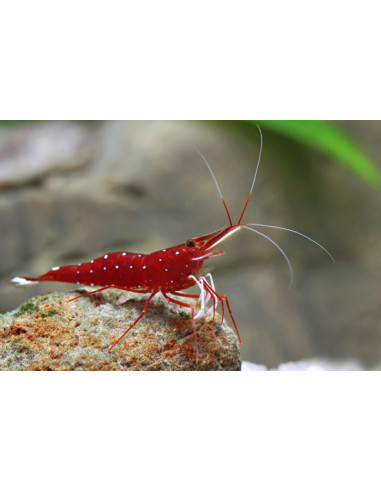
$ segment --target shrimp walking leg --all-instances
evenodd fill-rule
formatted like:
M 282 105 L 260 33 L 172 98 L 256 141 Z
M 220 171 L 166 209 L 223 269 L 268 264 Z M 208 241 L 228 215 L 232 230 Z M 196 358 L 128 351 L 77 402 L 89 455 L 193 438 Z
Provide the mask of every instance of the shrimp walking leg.
M 206 280 L 204 276 L 197 278 L 193 275 L 190 275 L 189 278 L 193 279 L 198 286 L 200 290 L 199 302 L 200 304 L 200 309 L 196 315 L 195 314 L 195 319 L 208 316 L 212 309 L 213 311 L 213 321 L 215 321 L 215 314 L 217 298 L 211 292 L 206 290 L 204 287 Z M 205 312 L 205 307 L 206 309 L 208 303 L 211 298 L 213 299 L 213 308 L 212 308 Z
M 67 304 L 76 300 L 80 298 L 89 296 L 94 294 L 97 293 L 101 292 L 110 288 L 112 287 L 107 286 L 109 287 L 103 287 L 97 290 L 91 292 L 87 292 L 78 296 L 74 298 L 69 299 L 67 302 Z
M 90 292 L 87 292 L 76 297 L 68 300 L 67 303 L 69 303 L 80 298 L 89 296 L 103 291 L 111 288 L 115 288 L 123 290 L 127 290 L 131 292 L 143 294 L 150 292 L 150 290 L 144 290 L 126 289 L 112 284 Z
M 238 329 L 233 315 L 231 310 L 229 301 L 227 296 L 222 296 L 217 293 L 207 282 L 208 281 L 204 280 L 204 284 L 207 291 L 208 290 L 212 295 L 214 294 L 220 301 L 223 308 L 223 302 L 224 300 L 227 306 L 228 310 L 228 311 L 234 325 L 240 344 L 242 344 L 241 338 Z
M 153 291 L 147 299 L 144 305 L 142 313 L 139 316 L 134 322 L 113 344 L 110 348 L 108 352 L 112 352 L 111 351 L 122 339 L 140 320 L 145 315 L 147 311 L 148 305 L 151 300 L 158 291 Z

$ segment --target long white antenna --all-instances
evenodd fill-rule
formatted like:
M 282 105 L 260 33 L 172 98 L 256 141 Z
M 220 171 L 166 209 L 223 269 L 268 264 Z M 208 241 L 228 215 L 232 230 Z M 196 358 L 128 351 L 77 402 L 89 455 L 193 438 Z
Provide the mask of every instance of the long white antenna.
M 206 158 L 202 153 L 197 147 L 194 147 L 197 152 L 203 160 L 204 162 L 208 168 L 213 178 L 219 194 L 221 199 L 222 201 L 223 199 L 223 197 L 219 186 L 216 178 L 211 167 Z
M 262 133 L 260 126 L 256 123 L 260 136 L 260 148 L 256 167 L 255 172 L 251 186 L 249 194 L 240 216 L 238 223 L 240 225 L 245 212 L 249 202 L 251 198 L 258 171 L 261 158 L 263 142 L 263 138 Z M 229 210 L 224 199 L 216 178 L 211 167 L 206 158 L 198 148 L 194 146 L 195 149 L 202 159 L 206 165 L 214 180 L 217 189 L 229 219 L 230 226 L 233 226 Z
M 232 222 L 230 214 L 227 206 L 222 194 L 216 178 L 210 165 L 205 157 L 202 153 L 198 148 L 194 146 L 195 149 L 201 157 L 208 168 L 213 178 L 219 194 L 226 212 L 229 220 L 230 226 L 232 226 Z
M 270 241 L 281 253 L 285 259 L 288 265 L 290 273 L 290 277 L 289 290 L 292 286 L 293 282 L 293 271 L 291 263 L 285 252 L 283 250 L 275 241 L 266 235 L 246 225 L 243 225 L 244 228 L 252 231 L 256 233 Z
M 260 149 L 258 159 L 254 176 L 248 197 L 241 213 L 238 223 L 239 226 L 241 223 L 247 207 L 251 199 L 252 195 L 252 193 L 256 179 L 259 167 L 261 156 L 263 139 L 261 130 L 258 124 L 256 124 L 260 134 Z
M 301 236 L 305 238 L 313 243 L 323 250 L 331 259 L 334 263 L 335 262 L 334 258 L 332 256 L 326 248 L 325 248 L 319 243 L 308 236 L 304 234 L 294 230 L 288 228 L 277 226 L 261 224 L 246 224 L 248 225 L 256 227 L 263 227 L 277 229 L 291 232 Z
M 252 194 L 252 193 L 256 179 L 261 157 L 262 150 L 263 140 L 262 132 L 260 127 L 257 123 L 256 125 L 259 131 L 260 137 L 260 149 L 257 164 L 256 169 L 253 180 L 250 190 L 250 194 Z

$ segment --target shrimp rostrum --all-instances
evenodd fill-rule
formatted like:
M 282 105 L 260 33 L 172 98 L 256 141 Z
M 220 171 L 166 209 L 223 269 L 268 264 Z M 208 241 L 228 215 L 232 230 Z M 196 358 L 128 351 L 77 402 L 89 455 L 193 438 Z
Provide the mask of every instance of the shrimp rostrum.
M 258 126 L 261 139 L 259 156 L 249 194 L 243 208 L 238 222 L 234 224 L 211 167 L 200 151 L 196 149 L 211 173 L 229 220 L 228 225 L 212 233 L 190 239 L 176 246 L 159 250 L 149 254 L 139 254 L 128 252 L 117 252 L 109 253 L 85 263 L 74 265 L 55 267 L 40 277 L 14 277 L 11 282 L 19 286 L 44 281 L 56 281 L 101 287 L 96 290 L 81 295 L 72 299 L 68 302 L 112 288 L 119 289 L 141 294 L 149 294 L 140 315 L 112 345 L 109 350 L 110 352 L 144 316 L 153 297 L 159 292 L 170 302 L 190 310 L 194 336 L 196 363 L 199 359 L 196 324 L 195 320 L 206 316 L 208 301 L 213 300 L 213 317 L 215 313 L 217 303 L 221 302 L 222 322 L 224 317 L 225 304 L 231 318 L 240 344 L 241 338 L 227 296 L 218 294 L 210 274 L 202 275 L 201 271 L 206 261 L 214 256 L 221 255 L 224 251 L 217 249 L 223 242 L 241 229 L 248 229 L 270 241 L 280 252 L 287 262 L 290 272 L 290 285 L 293 277 L 292 266 L 286 254 L 276 242 L 256 228 L 269 228 L 280 229 L 295 233 L 311 241 L 321 248 L 332 258 L 329 252 L 317 242 L 302 233 L 284 227 L 259 224 L 242 223 L 245 212 L 251 198 L 259 166 L 262 148 L 262 133 Z M 200 296 L 182 292 L 194 286 L 200 288 Z M 190 302 L 190 298 L 199 298 L 199 309 L 196 313 L 196 305 Z

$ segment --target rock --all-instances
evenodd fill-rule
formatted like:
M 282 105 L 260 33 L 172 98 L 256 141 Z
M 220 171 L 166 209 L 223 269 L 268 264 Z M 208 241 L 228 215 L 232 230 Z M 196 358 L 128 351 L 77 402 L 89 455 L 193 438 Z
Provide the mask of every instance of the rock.
M 200 321 L 196 324 L 200 359 L 196 365 L 193 330 L 188 314 L 180 307 L 168 302 L 159 294 L 153 298 L 144 317 L 109 354 L 108 350 L 112 344 L 140 314 L 146 297 L 111 289 L 105 292 L 82 298 L 67 304 L 67 300 L 79 295 L 78 291 L 51 294 L 32 298 L 16 310 L 0 315 L 0 370 L 240 370 L 240 353 L 237 339 L 231 328 L 211 319 Z
M 36 181 L 52 172 L 70 170 L 81 166 L 90 162 L 96 154 L 97 148 L 96 140 L 88 128 L 72 122 L 50 122 L 37 125 L 28 125 L 0 133 L 0 187 L 8 187 Z

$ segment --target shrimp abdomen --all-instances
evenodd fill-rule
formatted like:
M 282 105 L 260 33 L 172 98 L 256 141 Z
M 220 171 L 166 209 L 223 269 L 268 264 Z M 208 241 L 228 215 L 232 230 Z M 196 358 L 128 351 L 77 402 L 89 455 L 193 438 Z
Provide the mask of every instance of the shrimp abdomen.
M 127 288 L 129 287 L 134 288 L 141 286 L 141 277 L 138 266 L 142 261 L 144 255 L 125 252 L 118 252 L 114 253 L 110 253 L 90 261 L 76 265 L 60 266 L 55 267 L 40 277 L 16 277 L 11 281 L 17 285 L 25 285 L 32 282 L 53 281 L 80 284 L 92 286 L 105 286 L 112 285 Z

